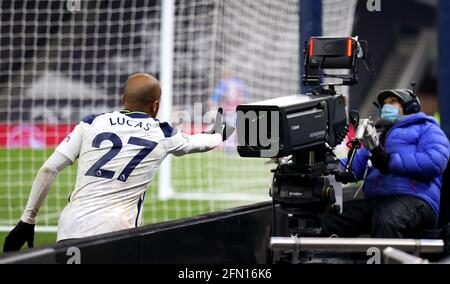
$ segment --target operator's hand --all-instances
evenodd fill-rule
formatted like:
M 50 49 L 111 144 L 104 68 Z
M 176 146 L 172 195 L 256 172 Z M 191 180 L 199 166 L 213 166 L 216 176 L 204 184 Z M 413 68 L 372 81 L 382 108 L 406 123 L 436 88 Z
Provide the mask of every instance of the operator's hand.
M 373 150 L 379 147 L 379 140 L 376 128 L 371 125 L 368 125 L 364 134 L 363 142 L 362 142 L 365 148 L 372 151 Z
M 215 122 L 213 127 L 211 130 L 203 132 L 205 134 L 214 134 L 218 133 L 222 134 L 222 137 L 223 141 L 227 140 L 233 133 L 235 130 L 235 128 L 229 124 L 223 121 L 223 108 L 219 108 L 217 114 Z
M 370 159 L 372 161 L 372 165 L 376 168 L 380 170 L 380 172 L 385 174 L 388 173 L 389 169 L 389 163 L 391 158 L 391 154 L 386 153 L 379 147 L 376 148 L 372 150 L 372 155 Z
M 3 252 L 11 252 L 20 250 L 27 241 L 29 249 L 34 246 L 34 232 L 35 224 L 28 224 L 24 222 L 20 221 L 13 230 L 9 233 L 5 239 L 3 248 Z

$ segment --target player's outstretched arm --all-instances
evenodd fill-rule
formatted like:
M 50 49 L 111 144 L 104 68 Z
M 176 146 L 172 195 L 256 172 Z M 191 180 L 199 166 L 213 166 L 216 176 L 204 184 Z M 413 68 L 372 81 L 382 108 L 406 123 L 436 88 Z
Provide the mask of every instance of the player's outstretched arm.
M 29 248 L 33 247 L 34 233 L 34 229 L 36 221 L 36 218 L 38 211 L 48 194 L 52 184 L 59 172 L 72 163 L 72 161 L 62 154 L 58 152 L 54 152 L 48 160 L 44 164 L 39 171 L 33 183 L 32 188 L 26 208 L 24 211 L 20 221 L 12 231 L 8 235 L 5 239 L 3 250 L 5 252 L 10 252 L 20 250 L 23 245 L 27 243 Z
M 207 152 L 219 146 L 222 142 L 226 140 L 232 135 L 234 131 L 234 127 L 228 124 L 223 121 L 223 109 L 219 108 L 214 125 L 211 130 L 204 132 L 200 134 L 190 135 L 185 135 L 175 130 L 174 134 L 168 141 L 168 152 L 177 156 L 181 156 L 194 153 L 198 153 Z
M 234 127 L 228 124 L 223 121 L 223 108 L 219 108 L 216 117 L 214 125 L 212 129 L 208 131 L 203 132 L 203 134 L 221 134 L 222 136 L 222 140 L 224 141 L 226 140 L 234 133 L 235 129 Z

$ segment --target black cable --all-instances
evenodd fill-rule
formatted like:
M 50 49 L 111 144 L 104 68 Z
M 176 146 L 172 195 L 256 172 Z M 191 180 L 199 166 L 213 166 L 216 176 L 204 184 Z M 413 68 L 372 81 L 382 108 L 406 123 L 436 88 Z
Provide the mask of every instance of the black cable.
M 343 166 L 345 170 L 346 170 L 352 175 L 355 180 L 357 180 L 356 175 L 350 167 L 349 169 L 349 166 L 343 163 L 336 155 L 332 150 L 333 149 L 326 148 L 331 155 L 339 162 L 341 166 Z

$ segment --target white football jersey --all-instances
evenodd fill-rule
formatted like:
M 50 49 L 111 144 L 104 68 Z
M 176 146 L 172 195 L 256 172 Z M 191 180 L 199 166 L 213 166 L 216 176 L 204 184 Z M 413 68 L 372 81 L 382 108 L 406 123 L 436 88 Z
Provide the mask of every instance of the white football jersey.
M 65 140 L 55 150 L 74 162 L 78 157 L 78 168 L 75 188 L 69 198 L 69 203 L 62 212 L 58 227 L 58 241 L 68 239 L 79 238 L 122 230 L 136 227 L 140 225 L 142 208 L 146 192 L 164 158 L 171 153 L 177 156 L 190 153 L 209 150 L 221 143 L 221 136 L 215 135 L 213 145 L 198 147 L 193 149 L 188 137 L 182 134 L 168 124 L 160 122 L 144 113 L 125 111 L 90 116 L 83 120 Z

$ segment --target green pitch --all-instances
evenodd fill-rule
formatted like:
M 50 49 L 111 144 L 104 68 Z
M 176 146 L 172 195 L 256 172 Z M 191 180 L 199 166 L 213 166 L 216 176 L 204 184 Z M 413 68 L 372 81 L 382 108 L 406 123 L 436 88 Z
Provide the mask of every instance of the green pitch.
M 274 165 L 265 165 L 263 160 L 243 159 L 233 155 L 228 155 L 221 151 L 216 151 L 211 153 L 194 155 L 172 159 L 172 182 L 176 192 L 175 198 L 167 201 L 158 200 L 157 178 L 148 190 L 143 212 L 143 224 L 149 224 L 190 217 L 256 202 L 268 195 L 268 182 L 270 178 L 270 170 Z M 0 149 L 0 179 L 2 183 L 0 187 L 0 226 L 11 226 L 17 223 L 26 204 L 33 180 L 38 170 L 46 159 L 51 155 L 52 150 Z M 75 164 L 59 174 L 44 205 L 39 212 L 38 226 L 56 226 L 60 213 L 67 203 L 68 196 L 74 188 L 77 164 Z M 55 243 L 56 233 L 36 233 L 36 246 Z M 248 199 L 244 200 L 219 200 L 224 196 L 232 196 L 236 194 L 258 197 L 253 201 Z M 6 233 L 2 232 L 0 236 L 0 244 L 2 245 Z M 176 197 L 180 195 L 184 195 L 182 199 Z

